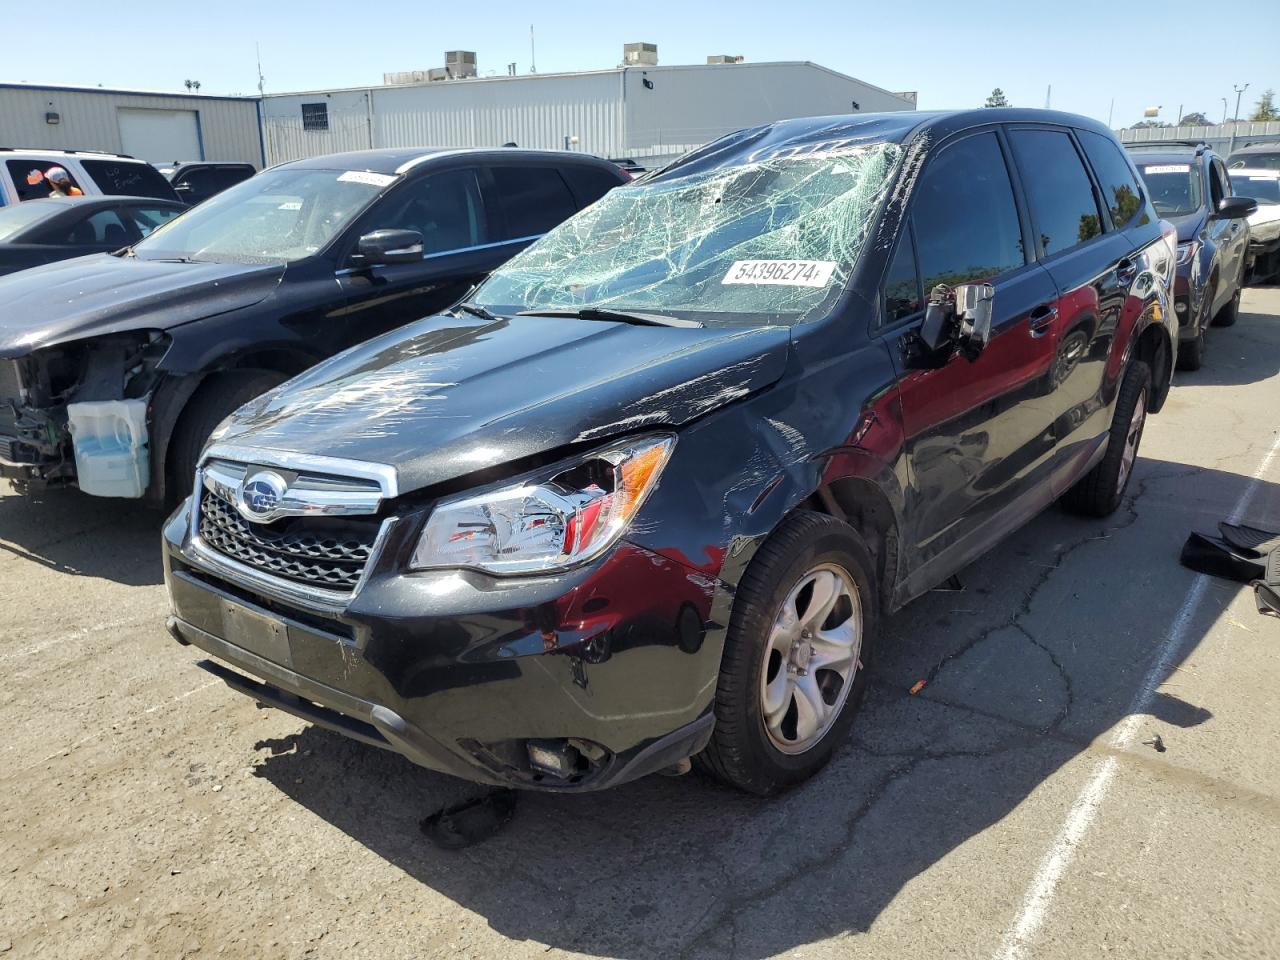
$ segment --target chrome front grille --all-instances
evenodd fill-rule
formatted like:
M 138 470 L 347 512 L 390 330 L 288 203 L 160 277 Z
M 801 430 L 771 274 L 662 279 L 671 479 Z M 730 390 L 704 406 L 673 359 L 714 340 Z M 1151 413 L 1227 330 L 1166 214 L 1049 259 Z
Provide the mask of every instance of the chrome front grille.
M 264 469 L 219 459 L 202 467 L 195 530 L 204 550 L 235 563 L 240 572 L 332 593 L 350 593 L 358 585 L 372 557 L 383 522 L 374 515 L 383 496 L 376 480 L 271 468 L 272 474 L 288 485 L 282 500 L 293 513 L 268 522 L 249 519 L 242 498 L 243 487 Z

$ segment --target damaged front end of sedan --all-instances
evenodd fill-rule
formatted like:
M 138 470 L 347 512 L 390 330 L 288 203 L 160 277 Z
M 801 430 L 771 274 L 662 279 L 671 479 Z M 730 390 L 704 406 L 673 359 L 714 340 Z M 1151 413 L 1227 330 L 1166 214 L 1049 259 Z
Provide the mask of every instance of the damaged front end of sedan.
M 77 484 L 87 492 L 113 496 L 140 497 L 148 486 L 150 471 L 147 426 L 152 398 L 162 376 L 158 368 L 170 342 L 164 332 L 143 330 L 120 333 L 36 348 L 21 354 L 0 357 L 0 479 L 8 479 L 18 491 Z

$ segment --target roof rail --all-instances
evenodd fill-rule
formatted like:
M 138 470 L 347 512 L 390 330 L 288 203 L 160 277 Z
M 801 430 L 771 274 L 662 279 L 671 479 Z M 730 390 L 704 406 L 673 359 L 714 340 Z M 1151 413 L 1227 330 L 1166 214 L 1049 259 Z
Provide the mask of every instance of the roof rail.
M 137 160 L 137 158 L 126 154 L 100 150 L 79 150 L 42 147 L 26 147 L 22 146 L 16 147 L 0 146 L 0 152 L 37 152 L 46 153 L 50 152 L 62 154 L 104 156 L 123 159 Z

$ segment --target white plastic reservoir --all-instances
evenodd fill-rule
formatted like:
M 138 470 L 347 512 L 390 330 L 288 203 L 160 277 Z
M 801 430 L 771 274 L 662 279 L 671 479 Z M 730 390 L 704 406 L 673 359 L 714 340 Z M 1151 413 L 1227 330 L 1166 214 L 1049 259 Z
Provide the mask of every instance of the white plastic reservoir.
M 70 430 L 72 435 L 79 487 L 84 493 L 105 497 L 138 498 L 143 495 L 149 481 L 149 460 L 146 424 L 146 402 L 142 400 L 109 401 L 72 403 L 67 406 Z

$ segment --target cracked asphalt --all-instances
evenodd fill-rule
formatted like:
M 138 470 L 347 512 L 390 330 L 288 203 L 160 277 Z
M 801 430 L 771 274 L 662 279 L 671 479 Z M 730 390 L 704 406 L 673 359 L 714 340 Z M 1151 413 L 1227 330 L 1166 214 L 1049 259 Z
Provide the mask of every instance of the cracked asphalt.
M 281 958 L 774 957 L 1280 957 L 1280 622 L 1259 616 L 1247 587 L 1200 577 L 1176 563 L 1189 529 L 1211 530 L 1245 498 L 1247 521 L 1280 530 L 1280 457 L 1270 460 L 1280 423 L 1280 288 L 1249 289 L 1238 325 L 1212 331 L 1205 369 L 1179 376 L 1165 411 L 1149 422 L 1129 499 L 1112 519 L 1086 522 L 1052 509 L 967 569 L 960 592 L 934 591 L 887 621 L 868 702 L 839 757 L 813 782 L 777 800 L 757 801 L 697 778 L 651 778 L 609 793 L 575 797 L 525 796 L 505 832 L 458 854 L 435 850 L 418 831 L 419 819 L 474 789 L 250 703 L 193 666 L 198 656 L 167 638 L 155 514 L 64 492 L 31 502 L 0 493 L 0 956 L 60 958 L 223 956 Z

